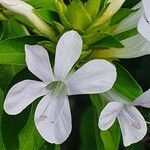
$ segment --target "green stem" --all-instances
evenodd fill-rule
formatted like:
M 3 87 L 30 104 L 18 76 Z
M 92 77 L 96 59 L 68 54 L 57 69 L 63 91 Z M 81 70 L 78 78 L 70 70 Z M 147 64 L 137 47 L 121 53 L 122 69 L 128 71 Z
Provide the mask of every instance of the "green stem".
M 60 145 L 55 145 L 55 150 L 61 150 L 61 149 Z

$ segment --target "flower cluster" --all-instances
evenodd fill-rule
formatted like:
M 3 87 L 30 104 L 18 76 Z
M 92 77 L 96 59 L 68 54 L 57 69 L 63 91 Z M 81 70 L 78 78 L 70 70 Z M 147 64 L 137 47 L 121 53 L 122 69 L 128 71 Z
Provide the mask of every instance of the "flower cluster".
M 121 41 L 124 47 L 122 48 L 116 48 L 112 47 L 108 49 L 97 50 L 92 53 L 90 57 L 92 60 L 88 61 L 76 70 L 74 67 L 81 56 L 85 40 L 85 38 L 79 35 L 78 31 L 72 30 L 68 31 L 61 35 L 56 46 L 54 67 L 51 66 L 49 55 L 45 48 L 39 45 L 25 45 L 25 59 L 27 67 L 35 76 L 39 78 L 39 81 L 31 80 L 25 80 L 16 84 L 11 88 L 6 96 L 4 103 L 4 108 L 5 112 L 11 115 L 15 115 L 20 113 L 33 102 L 39 98 L 42 97 L 36 108 L 34 119 L 36 127 L 41 136 L 49 143 L 61 144 L 67 139 L 71 132 L 72 128 L 72 123 L 70 105 L 68 96 L 84 94 L 99 94 L 106 99 L 108 103 L 105 108 L 101 111 L 99 119 L 99 128 L 102 130 L 106 130 L 111 127 L 117 118 L 119 122 L 122 133 L 124 145 L 128 146 L 141 140 L 147 134 L 147 122 L 139 111 L 135 106 L 140 106 L 150 108 L 150 90 L 147 91 L 132 102 L 121 93 L 116 92 L 113 88 L 117 78 L 117 72 L 115 67 L 112 62 L 105 60 L 106 59 L 134 58 L 150 54 L 150 0 L 143 0 L 138 5 L 133 8 L 137 11 L 130 15 L 116 26 L 113 33 L 116 34 L 126 31 L 135 27 L 138 29 L 138 34 Z M 43 34 L 49 37 L 49 35 L 55 35 L 50 26 L 33 12 L 33 7 L 21 0 L 15 0 L 12 2 L 9 0 L 0 0 L 1 4 L 8 9 L 16 13 L 23 15 L 30 20 L 35 27 Z M 88 30 L 89 32 L 101 25 L 105 24 L 121 7 L 125 0 L 120 0 L 118 4 L 116 0 L 108 0 L 109 5 L 103 16 L 96 20 Z

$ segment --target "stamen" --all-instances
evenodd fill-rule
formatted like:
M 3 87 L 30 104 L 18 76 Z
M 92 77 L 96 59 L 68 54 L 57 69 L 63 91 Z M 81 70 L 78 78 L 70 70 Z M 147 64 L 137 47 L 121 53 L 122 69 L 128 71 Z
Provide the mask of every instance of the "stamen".
M 138 130 L 142 129 L 141 128 L 140 124 L 138 122 L 134 122 L 132 125 L 132 127 L 136 128 Z
M 48 117 L 44 115 L 41 115 L 39 121 L 45 121 Z
M 150 24 L 150 23 L 146 18 L 147 23 Z

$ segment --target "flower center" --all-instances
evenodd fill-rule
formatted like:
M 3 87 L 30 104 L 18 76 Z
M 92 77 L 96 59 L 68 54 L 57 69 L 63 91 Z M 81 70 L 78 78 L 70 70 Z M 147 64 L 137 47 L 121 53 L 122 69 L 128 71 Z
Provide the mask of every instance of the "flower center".
M 63 91 L 64 93 L 64 89 L 67 93 L 67 89 L 65 83 L 61 81 L 54 81 L 52 82 L 46 86 L 46 89 L 52 93 L 54 94 L 58 94 Z
M 64 83 L 61 81 L 55 81 L 51 83 L 46 86 L 46 88 L 49 92 L 48 94 L 50 98 L 49 102 L 43 112 L 40 117 L 40 121 L 44 121 L 48 118 L 48 114 L 49 108 L 48 110 L 50 103 L 51 105 L 51 101 L 54 105 L 55 102 L 57 105 L 57 97 L 59 100 L 59 97 L 64 97 L 62 96 L 67 95 L 67 88 L 65 84 L 66 83 Z M 52 119 L 51 123 L 54 123 L 56 120 L 54 122 Z

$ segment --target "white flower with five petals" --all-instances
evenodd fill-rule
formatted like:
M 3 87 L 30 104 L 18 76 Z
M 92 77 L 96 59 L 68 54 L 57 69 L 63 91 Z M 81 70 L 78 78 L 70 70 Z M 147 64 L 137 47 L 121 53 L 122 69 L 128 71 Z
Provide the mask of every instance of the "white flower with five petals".
M 73 73 L 70 72 L 72 68 L 81 55 L 82 47 L 82 40 L 80 36 L 76 31 L 70 31 L 65 33 L 60 39 L 56 47 L 56 52 L 54 69 L 54 73 L 53 73 L 49 60 L 48 54 L 44 48 L 38 45 L 32 46 L 26 45 L 25 49 L 26 57 L 26 61 L 28 69 L 42 81 L 26 80 L 20 82 L 12 87 L 8 93 L 5 100 L 4 105 L 4 110 L 9 114 L 14 115 L 19 113 L 23 110 L 36 99 L 39 97 L 44 96 L 37 106 L 35 113 L 35 122 L 37 129 L 43 138 L 50 143 L 54 143 L 59 144 L 65 141 L 68 137 L 71 131 L 72 126 L 71 119 L 71 115 L 69 103 L 67 94 L 68 95 L 86 94 L 101 93 L 111 89 L 116 79 L 116 70 L 114 66 L 110 63 L 104 60 L 93 60 L 89 62 L 84 65 L 79 69 Z
M 102 130 L 106 130 L 110 128 L 113 124 L 115 121 L 117 117 L 118 120 L 120 125 L 123 138 L 124 146 L 128 146 L 134 143 L 138 142 L 143 139 L 147 132 L 147 127 L 146 122 L 142 115 L 135 106 L 140 106 L 148 108 L 150 108 L 150 100 L 149 102 L 150 94 L 150 90 L 147 91 L 140 96 L 134 101 L 130 103 L 129 104 L 129 100 L 126 97 L 120 96 L 113 91 L 110 90 L 110 91 L 103 94 L 102 95 L 109 100 L 113 102 L 109 102 L 106 106 L 102 111 L 99 118 L 99 128 Z

